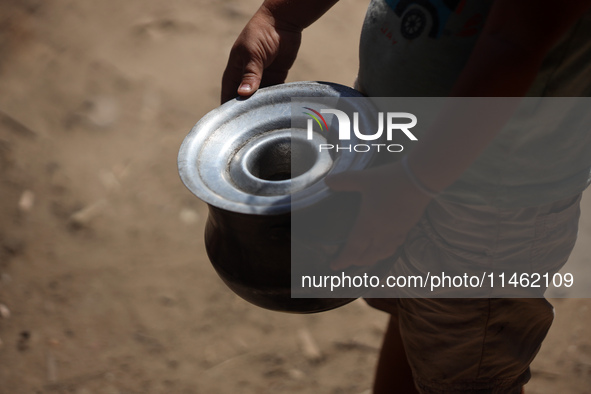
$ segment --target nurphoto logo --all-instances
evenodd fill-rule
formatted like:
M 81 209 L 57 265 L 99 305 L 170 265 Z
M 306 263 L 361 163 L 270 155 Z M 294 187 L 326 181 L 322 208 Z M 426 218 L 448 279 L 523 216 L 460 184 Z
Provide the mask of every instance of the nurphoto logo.
M 321 132 L 328 133 L 329 129 L 328 124 L 323 114 L 329 114 L 336 117 L 338 124 L 338 140 L 342 142 L 346 142 L 351 140 L 351 130 L 357 139 L 363 141 L 373 141 L 376 143 L 356 144 L 319 144 L 319 152 L 326 150 L 357 152 L 361 153 L 376 149 L 379 153 L 381 149 L 395 153 L 402 152 L 404 148 L 401 144 L 389 144 L 393 139 L 394 132 L 401 132 L 412 141 L 417 141 L 416 136 L 409 130 L 417 125 L 417 117 L 411 113 L 403 112 L 396 112 L 378 113 L 378 122 L 377 131 L 369 130 L 360 130 L 359 121 L 359 113 L 354 111 L 353 116 L 352 128 L 350 118 L 345 112 L 335 109 L 320 109 L 320 111 L 307 107 L 303 108 L 308 111 L 302 112 L 310 117 L 307 121 L 307 140 L 313 140 L 314 125 L 317 124 Z M 401 123 L 400 120 L 406 120 L 406 122 Z M 384 130 L 385 128 L 386 134 L 384 139 Z

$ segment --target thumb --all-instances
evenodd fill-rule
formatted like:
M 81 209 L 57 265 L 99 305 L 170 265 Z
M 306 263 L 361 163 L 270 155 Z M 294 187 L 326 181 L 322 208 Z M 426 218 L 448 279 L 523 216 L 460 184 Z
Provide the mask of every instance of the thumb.
M 362 185 L 363 185 L 364 178 L 360 171 L 350 171 L 348 172 L 344 172 L 329 176 L 325 180 L 325 182 L 329 188 L 335 191 L 358 191 L 363 189 Z
M 253 94 L 259 87 L 261 82 L 263 71 L 263 66 L 262 62 L 252 59 L 245 66 L 241 81 L 239 86 L 237 92 L 240 96 L 249 96 Z

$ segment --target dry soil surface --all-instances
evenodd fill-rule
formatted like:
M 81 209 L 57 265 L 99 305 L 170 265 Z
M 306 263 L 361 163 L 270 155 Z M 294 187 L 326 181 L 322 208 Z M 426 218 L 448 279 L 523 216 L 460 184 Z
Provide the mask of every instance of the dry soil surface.
M 85 2 L 72 0 L 3 0 L 0 4 L 0 394 L 15 394 L 284 393 L 347 394 L 369 393 L 373 369 L 387 316 L 358 301 L 331 312 L 305 316 L 274 313 L 254 307 L 235 296 L 219 280 L 205 255 L 202 237 L 207 208 L 184 188 L 177 175 L 176 155 L 183 138 L 197 120 L 218 105 L 221 75 L 232 42 L 258 5 L 259 0 L 142 0 Z M 527 393 L 591 393 L 590 300 L 556 299 L 556 322 L 533 366 L 533 378 Z M 322 21 L 306 31 L 300 55 L 289 80 L 325 80 L 351 85 L 356 74 L 358 37 L 367 1 L 342 0 Z M 588 264 L 591 232 L 591 201 L 586 200 L 579 243 L 571 264 Z

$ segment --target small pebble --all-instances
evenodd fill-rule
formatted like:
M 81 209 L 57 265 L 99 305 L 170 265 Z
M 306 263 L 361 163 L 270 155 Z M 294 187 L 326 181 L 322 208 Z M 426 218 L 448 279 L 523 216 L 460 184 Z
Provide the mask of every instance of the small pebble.
M 21 212 L 25 213 L 29 212 L 33 208 L 35 200 L 35 195 L 32 191 L 28 190 L 25 190 L 21 195 L 21 196 L 18 203 L 18 208 Z
M 301 329 L 298 333 L 298 337 L 300 344 L 301 349 L 304 356 L 307 360 L 314 363 L 322 360 L 323 356 L 319 348 L 311 334 L 309 330 L 305 329 Z
M 288 372 L 289 377 L 294 380 L 303 380 L 305 377 L 306 376 L 304 372 L 298 369 L 290 369 Z
M 2 304 L 0 304 L 0 317 L 4 319 L 8 319 L 11 315 L 10 311 L 6 305 Z
M 107 204 L 106 200 L 100 200 L 87 206 L 76 212 L 71 215 L 69 219 L 71 224 L 82 227 L 88 225 L 91 220 L 100 215 L 105 208 Z
M 187 208 L 185 208 L 180 211 L 179 215 L 179 219 L 185 224 L 190 225 L 198 222 L 199 218 L 199 214 L 194 210 Z

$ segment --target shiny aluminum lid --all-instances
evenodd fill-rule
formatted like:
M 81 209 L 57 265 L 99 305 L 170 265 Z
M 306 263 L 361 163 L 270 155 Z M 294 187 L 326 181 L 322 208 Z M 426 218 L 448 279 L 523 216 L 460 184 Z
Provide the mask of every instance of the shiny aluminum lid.
M 312 140 L 308 138 L 303 112 L 291 109 L 319 106 L 341 106 L 345 100 L 350 110 L 363 114 L 371 108 L 368 100 L 347 100 L 363 97 L 359 92 L 346 86 L 323 82 L 295 82 L 260 89 L 248 99 L 236 98 L 211 111 L 200 120 L 189 133 L 182 144 L 178 157 L 178 166 L 181 179 L 190 191 L 206 203 L 225 210 L 246 214 L 275 215 L 310 206 L 329 196 L 331 192 L 323 181 L 328 174 L 368 168 L 374 157 L 372 153 L 359 154 L 345 150 L 337 152 L 319 151 L 319 145 L 328 143 L 329 135 L 314 132 Z M 359 142 L 354 135 L 349 142 L 353 144 Z

